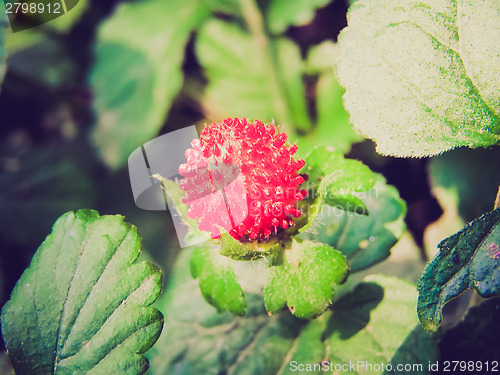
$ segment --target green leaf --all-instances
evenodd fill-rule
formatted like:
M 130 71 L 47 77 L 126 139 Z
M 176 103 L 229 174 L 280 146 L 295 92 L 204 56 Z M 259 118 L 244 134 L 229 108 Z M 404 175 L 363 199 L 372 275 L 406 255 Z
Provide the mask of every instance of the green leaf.
M 165 318 L 165 330 L 158 342 L 148 353 L 151 365 L 150 373 L 160 375 L 174 373 L 178 375 L 231 373 L 237 375 L 279 374 L 302 373 L 292 369 L 292 362 L 314 365 L 328 359 L 333 365 L 367 360 L 370 364 L 372 359 L 386 363 L 393 358 L 412 358 L 411 362 L 400 363 L 421 363 L 425 365 L 436 356 L 435 343 L 432 336 L 426 335 L 414 328 L 419 323 L 415 311 L 416 291 L 414 286 L 398 279 L 372 275 L 354 291 L 337 302 L 332 311 L 328 311 L 315 320 L 307 321 L 297 319 L 285 311 L 268 317 L 260 298 L 254 295 L 247 295 L 248 311 L 245 317 L 236 317 L 228 312 L 219 314 L 205 302 L 195 281 L 190 278 L 188 268 L 192 250 L 186 248 L 179 257 L 167 289 L 159 302 L 162 310 L 168 313 Z M 367 370 L 358 372 L 366 375 Z
M 53 222 L 63 213 L 69 210 L 75 210 L 83 206 L 92 206 L 95 199 L 94 187 L 90 178 L 81 167 L 71 159 L 49 149 L 34 149 L 23 152 L 4 143 L 1 148 L 0 155 L 3 159 L 8 161 L 0 175 L 0 232 L 4 238 L 14 242 L 32 245 L 39 244 L 50 229 Z
M 500 39 L 500 3 L 496 0 L 473 1 L 433 0 L 418 1 L 414 0 L 360 0 L 350 7 L 348 15 L 348 27 L 341 32 L 339 39 L 341 54 L 339 62 L 339 75 L 342 83 L 347 89 L 344 102 L 355 128 L 377 142 L 377 152 L 390 155 L 419 157 L 438 154 L 459 146 L 467 146 L 473 148 L 498 144 L 500 137 L 500 96 L 498 92 L 500 85 L 500 44 L 495 41 Z
M 470 223 L 458 233 L 442 241 L 439 245 L 440 252 L 427 266 L 419 282 L 418 315 L 423 326 L 427 331 L 434 332 L 439 328 L 442 318 L 442 309 L 446 303 L 468 289 L 473 288 L 483 297 L 490 297 L 500 293 L 500 208 L 478 218 Z
M 271 266 L 267 284 L 264 290 L 264 299 L 266 308 L 269 313 L 274 313 L 281 310 L 286 304 L 294 315 L 301 318 L 310 319 L 324 312 L 333 301 L 334 291 L 334 286 L 344 283 L 349 273 L 349 269 L 345 257 L 338 251 L 327 245 L 309 241 L 299 242 L 294 241 L 290 249 L 285 249 L 281 259 L 276 260 Z
M 322 146 L 320 147 L 316 147 L 307 154 L 305 158 L 305 164 L 302 171 L 308 174 L 309 178 L 307 187 L 310 189 L 316 189 L 320 184 L 324 177 L 332 173 L 343 163 L 344 159 L 343 154 L 327 146 Z
M 327 146 L 320 147 L 315 147 L 305 158 L 306 163 L 303 171 L 309 175 L 308 188 L 312 189 L 316 188 L 320 189 L 322 185 L 327 186 L 330 198 L 337 196 L 347 196 L 349 192 L 360 192 L 369 190 L 375 185 L 375 173 L 371 171 L 368 167 L 359 161 L 350 159 L 345 159 L 342 153 L 338 152 Z M 326 178 L 330 181 L 327 183 L 323 182 Z
M 409 363 L 422 365 L 422 370 L 414 373 L 428 374 L 427 361 L 436 358 L 437 352 L 434 340 L 424 333 L 418 330 L 418 322 L 415 310 L 416 291 L 414 286 L 396 278 L 390 278 L 379 275 L 372 275 L 365 278 L 363 283 L 358 285 L 354 291 L 340 300 L 334 307 L 333 312 L 328 318 L 328 327 L 323 336 L 326 350 L 325 357 L 334 363 L 345 363 L 363 361 L 363 367 L 358 369 L 357 374 L 382 374 L 383 370 L 371 369 L 365 363 L 372 364 L 391 363 L 394 371 L 385 373 L 402 373 L 395 370 L 398 363 L 403 365 Z
M 219 254 L 219 244 L 207 243 L 202 246 L 195 249 L 192 254 L 191 261 L 191 274 L 194 278 L 198 278 L 200 282 L 200 289 L 206 300 L 220 312 L 224 312 L 226 309 L 235 314 L 240 315 L 244 315 L 246 311 L 246 303 L 243 291 L 237 279 L 233 266 L 234 261 Z
M 90 82 L 95 94 L 94 106 L 97 113 L 97 121 L 92 137 L 106 163 L 113 168 L 118 168 L 124 164 L 133 150 L 155 136 L 161 127 L 173 100 L 182 86 L 183 78 L 181 67 L 185 48 L 191 32 L 208 16 L 208 11 L 199 1 L 178 2 L 155 0 L 119 4 L 114 14 L 102 24 L 99 30 L 96 51 L 95 64 L 90 75 Z
M 312 21 L 316 8 L 322 7 L 328 4 L 330 0 L 314 0 L 305 2 L 300 0 L 271 0 L 267 8 L 267 23 L 270 31 L 275 34 L 283 33 L 289 26 L 300 26 L 305 25 Z
M 148 353 L 151 365 L 150 373 L 161 375 L 175 373 L 179 375 L 202 374 L 217 374 L 226 373 L 230 370 L 234 375 L 251 374 L 276 374 L 293 344 L 302 323 L 290 314 L 277 314 L 271 317 L 267 315 L 260 297 L 250 294 L 246 296 L 248 310 L 244 318 L 235 316 L 228 312 L 220 314 L 203 299 L 196 281 L 189 274 L 189 266 L 192 249 L 186 248 L 180 253 L 166 290 L 159 302 L 160 309 L 165 312 L 165 329 L 157 344 Z
M 315 147 L 306 158 L 306 163 L 302 171 L 308 174 L 309 178 L 307 185 L 303 185 L 309 192 L 309 199 L 315 199 L 309 210 L 308 223 L 299 230 L 302 231 L 307 230 L 321 212 L 325 204 L 337 208 L 348 211 L 367 215 L 368 211 L 366 206 L 357 193 L 369 191 L 374 186 L 376 179 L 376 175 L 365 165 L 357 160 L 345 159 L 341 153 L 328 147 Z
M 382 175 L 375 174 L 376 183 L 373 188 L 359 195 L 369 212 L 369 215 L 362 215 L 346 211 L 339 210 L 335 207 L 324 206 L 310 224 L 309 228 L 300 234 L 300 238 L 311 239 L 325 243 L 339 250 L 347 257 L 352 271 L 359 271 L 385 259 L 390 255 L 390 250 L 403 234 L 406 227 L 404 220 L 406 212 L 406 204 L 400 197 L 396 188 L 387 184 Z
M 418 324 L 413 329 L 392 357 L 391 362 L 392 366 L 400 365 L 403 370 L 408 364 L 412 364 L 411 373 L 422 374 L 433 374 L 428 365 L 437 363 L 440 359 L 440 353 L 437 341 L 437 337 L 429 334 Z M 393 367 L 393 371 L 385 371 L 383 375 L 396 374 L 401 374 L 401 371 L 398 371 L 397 367 Z M 455 357 L 459 359 L 464 357 Z
M 332 42 L 324 42 L 312 48 L 311 48 L 308 54 L 307 65 L 307 71 L 311 76 L 317 77 L 316 88 L 316 101 L 317 119 L 315 128 L 304 136 L 297 137 L 297 145 L 299 150 L 299 154 L 304 156 L 316 146 L 329 146 L 343 153 L 347 153 L 353 143 L 361 141 L 362 137 L 355 132 L 349 121 L 349 116 L 342 104 L 342 96 L 345 92 L 344 88 L 338 83 L 336 76 L 336 70 L 334 66 L 337 59 L 338 51 L 337 45 Z
M 30 266 L 23 274 L 13 290 L 10 301 L 3 307 L 1 317 L 3 338 L 16 374 L 58 374 L 81 373 L 109 374 L 114 373 L 142 374 L 148 369 L 148 362 L 141 354 L 150 348 L 159 336 L 162 328 L 163 318 L 160 312 L 149 306 L 156 300 L 161 288 L 161 272 L 154 266 L 145 262 L 134 264 L 140 252 L 141 241 L 134 226 L 124 223 L 122 216 L 101 216 L 94 210 L 79 210 L 76 214 L 72 212 L 66 213 L 57 220 L 52 231 L 35 254 Z
M 438 352 L 435 337 L 425 333 L 418 324 L 415 308 L 416 292 L 414 286 L 399 279 L 378 275 L 370 275 L 351 292 L 335 303 L 332 309 L 308 325 L 301 333 L 301 337 L 308 336 L 308 346 L 316 349 L 308 354 L 299 344 L 296 351 L 292 353 L 291 362 L 315 364 L 327 359 L 331 370 L 335 370 L 335 366 L 347 364 L 349 371 L 337 369 L 337 373 L 378 374 L 402 373 L 397 371 L 383 371 L 380 365 L 377 370 L 376 364 L 391 364 L 395 370 L 397 365 L 410 363 L 421 366 L 422 370 L 414 373 L 429 374 L 427 366 L 428 361 L 437 359 Z M 294 374 L 290 367 L 283 374 Z M 350 362 L 354 364 L 354 369 L 349 367 Z M 366 366 L 372 364 L 372 369 Z M 360 367 L 356 367 L 360 361 Z
M 202 102 L 205 113 L 208 118 L 240 117 L 255 118 L 271 123 L 274 119 L 278 123 L 304 128 L 309 126 L 310 122 L 307 110 L 302 79 L 302 61 L 298 47 L 289 40 L 283 38 L 273 41 L 265 39 L 265 43 L 251 34 L 245 32 L 235 24 L 212 20 L 200 30 L 196 44 L 196 53 L 208 79 L 208 82 Z

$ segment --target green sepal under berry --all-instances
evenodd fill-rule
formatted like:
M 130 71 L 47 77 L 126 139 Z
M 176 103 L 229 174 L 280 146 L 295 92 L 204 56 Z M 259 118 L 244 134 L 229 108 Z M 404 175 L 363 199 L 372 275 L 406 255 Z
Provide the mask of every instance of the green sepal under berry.
M 237 315 L 243 316 L 246 311 L 246 303 L 242 288 L 239 283 L 233 267 L 233 260 L 219 254 L 219 244 L 210 241 L 195 249 L 192 254 L 190 264 L 192 277 L 199 279 L 199 285 L 204 298 L 220 312 L 227 310 Z
M 269 257 L 273 259 L 278 256 L 282 249 L 279 237 L 275 237 L 266 242 L 258 243 L 254 241 L 252 242 L 241 242 L 235 239 L 226 232 L 222 232 L 221 239 L 220 255 L 236 260 L 252 260 Z
M 284 250 L 281 256 L 270 268 L 266 287 L 264 289 L 264 300 L 266 309 L 270 313 L 278 312 L 287 305 L 291 312 L 297 317 L 308 319 L 313 318 L 324 312 L 333 301 L 334 293 L 334 286 L 342 284 L 346 280 L 349 273 L 349 267 L 346 259 L 342 253 L 327 245 L 311 241 L 294 241 L 289 248 Z
M 440 252 L 427 266 L 418 284 L 419 296 L 417 308 L 419 318 L 423 326 L 427 331 L 434 332 L 439 328 L 442 318 L 442 309 L 446 303 L 468 289 L 473 288 L 483 297 L 491 297 L 499 294 L 500 288 L 500 208 L 484 215 L 470 223 L 459 232 L 444 240 L 438 245 Z
M 368 215 L 368 209 L 364 203 L 357 194 L 363 192 L 370 190 L 375 185 L 376 179 L 376 175 L 365 165 L 359 161 L 350 159 L 345 159 L 342 153 L 325 146 L 320 147 L 315 147 L 305 158 L 306 163 L 302 171 L 308 174 L 309 180 L 302 187 L 307 188 L 310 194 L 307 201 L 312 204 L 309 212 L 308 223 L 299 231 L 304 231 L 309 227 L 309 223 L 320 213 L 324 205 L 334 207 L 351 212 Z

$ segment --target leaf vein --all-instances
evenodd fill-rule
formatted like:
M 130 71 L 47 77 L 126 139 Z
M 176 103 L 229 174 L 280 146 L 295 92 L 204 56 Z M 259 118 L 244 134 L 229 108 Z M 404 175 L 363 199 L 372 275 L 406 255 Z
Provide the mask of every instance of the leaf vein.
M 64 342 L 63 342 L 61 351 L 63 351 L 66 345 L 68 339 L 73 331 L 76 322 L 77 322 L 84 307 L 87 303 L 89 298 L 96 286 L 99 282 L 106 269 L 107 269 L 111 261 L 116 255 L 118 252 L 118 250 L 121 246 L 130 233 L 130 227 L 127 232 L 120 241 L 120 242 L 112 256 L 109 258 L 102 272 L 96 280 L 93 285 L 90 289 L 85 299 L 85 301 L 81 307 L 78 311 L 74 319 L 70 329 L 66 337 Z M 68 292 L 71 288 L 71 284 Z M 91 237 L 89 235 L 87 238 Z M 80 258 L 83 253 L 81 253 Z M 76 275 L 73 275 L 73 279 L 74 277 Z M 58 337 L 59 340 L 59 334 Z
M 69 285 L 63 305 L 63 307 L 59 321 L 56 334 L 56 341 L 53 353 L 54 353 L 53 358 L 53 372 L 56 373 L 57 366 L 59 361 L 57 360 L 58 356 L 58 348 L 60 336 L 60 332 L 62 320 L 66 309 L 66 304 L 68 300 L 68 297 L 72 288 L 73 281 L 75 280 L 76 272 L 80 263 L 82 256 L 86 249 L 86 246 L 88 241 L 88 237 L 87 232 L 85 236 L 85 241 L 82 245 L 82 248 L 78 257 L 71 281 Z M 64 243 L 67 238 L 66 234 L 63 239 L 63 246 L 60 247 L 64 249 Z M 76 225 L 77 218 L 74 214 L 74 220 L 73 225 Z M 61 252 L 57 255 L 61 256 Z

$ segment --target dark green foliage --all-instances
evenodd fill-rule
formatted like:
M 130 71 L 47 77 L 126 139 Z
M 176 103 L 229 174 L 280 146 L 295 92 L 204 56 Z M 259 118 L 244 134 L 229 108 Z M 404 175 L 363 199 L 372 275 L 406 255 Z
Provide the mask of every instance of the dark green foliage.
M 467 225 L 463 230 L 444 240 L 438 245 L 440 252 L 426 268 L 419 282 L 418 314 L 422 324 L 427 331 L 434 332 L 438 329 L 441 323 L 443 306 L 449 301 L 468 289 L 473 287 L 482 297 L 490 297 L 499 293 L 500 287 L 500 208 L 478 218 Z

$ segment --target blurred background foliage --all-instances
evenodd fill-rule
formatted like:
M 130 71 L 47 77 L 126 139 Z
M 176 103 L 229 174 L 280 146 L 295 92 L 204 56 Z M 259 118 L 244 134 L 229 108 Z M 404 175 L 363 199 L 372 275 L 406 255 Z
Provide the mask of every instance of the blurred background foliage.
M 44 25 L 19 33 L 5 29 L 6 66 L 0 64 L 0 77 L 6 68 L 0 96 L 0 250 L 0 306 L 6 302 L 12 288 L 57 217 L 69 210 L 93 208 L 104 214 L 123 214 L 127 221 L 137 226 L 144 242 L 144 253 L 168 274 L 179 249 L 169 212 L 139 210 L 134 203 L 127 170 L 127 160 L 133 150 L 159 135 L 194 124 L 198 126 L 231 117 L 246 117 L 279 124 L 289 135 L 289 141 L 297 143 L 302 157 L 315 145 L 327 145 L 364 162 L 394 185 L 408 205 L 406 220 L 408 230 L 389 266 L 379 265 L 380 270 L 415 281 L 426 259 L 431 255 L 437 242 L 461 228 L 465 222 L 491 209 L 498 184 L 498 153 L 490 150 L 456 150 L 432 159 L 396 159 L 376 155 L 373 143 L 362 139 L 349 125 L 349 116 L 342 106 L 343 91 L 335 76 L 336 36 L 346 24 L 346 12 L 352 0 L 239 0 L 145 0 L 141 1 L 81 0 L 76 8 L 66 15 Z

